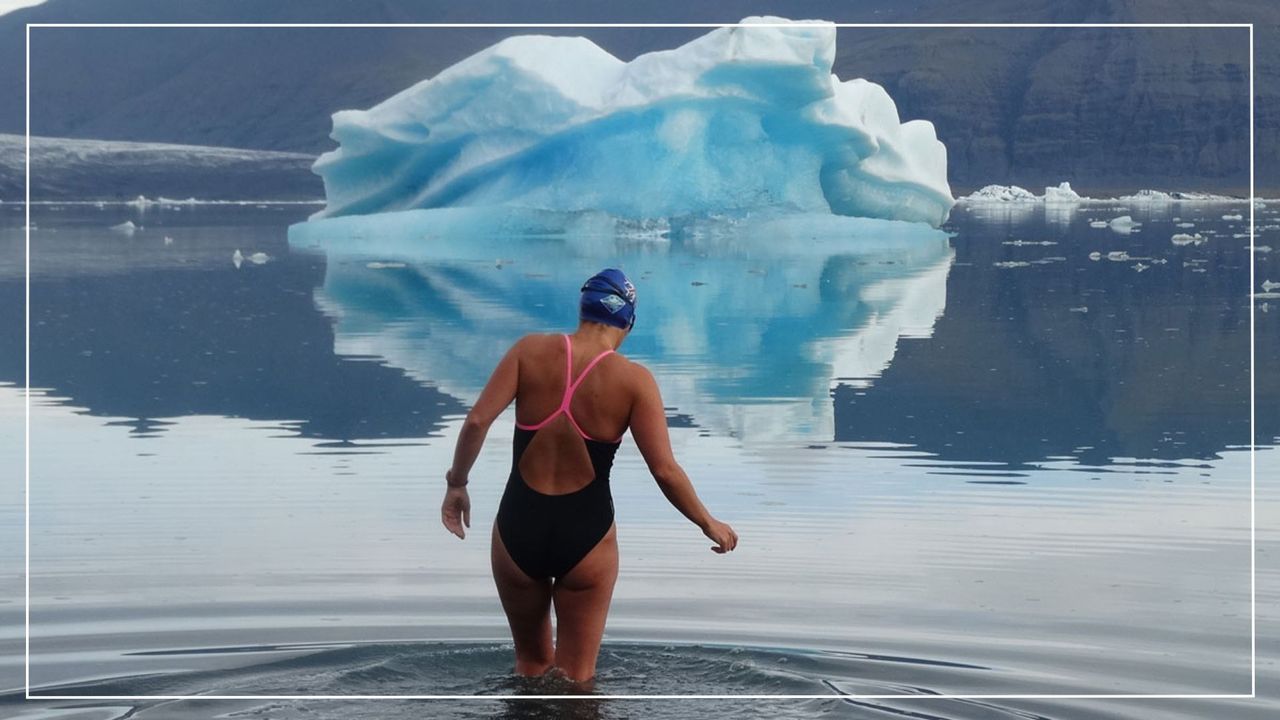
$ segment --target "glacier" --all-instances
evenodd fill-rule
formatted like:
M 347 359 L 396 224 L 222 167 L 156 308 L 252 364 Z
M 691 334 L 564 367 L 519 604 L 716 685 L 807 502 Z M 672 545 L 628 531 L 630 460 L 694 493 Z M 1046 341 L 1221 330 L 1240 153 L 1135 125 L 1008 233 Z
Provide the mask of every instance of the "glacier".
M 911 221 L 941 226 L 954 203 L 946 175 L 946 149 L 928 120 L 901 122 L 895 102 L 881 86 L 863 79 L 840 80 L 832 71 L 836 48 L 836 26 L 827 22 L 754 17 L 711 31 L 675 49 L 647 53 L 625 63 L 584 37 L 511 36 L 366 110 L 335 112 L 331 136 L 339 147 L 320 156 L 311 169 L 323 179 L 327 203 L 312 219 L 442 208 L 509 208 L 566 213 L 597 211 L 619 218 L 648 219 L 770 211 Z

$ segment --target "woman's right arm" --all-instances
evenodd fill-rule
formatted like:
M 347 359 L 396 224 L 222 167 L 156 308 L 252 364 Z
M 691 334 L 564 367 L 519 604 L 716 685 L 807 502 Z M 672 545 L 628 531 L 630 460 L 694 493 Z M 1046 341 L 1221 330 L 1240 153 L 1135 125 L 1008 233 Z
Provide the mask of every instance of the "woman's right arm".
M 665 412 L 657 382 L 647 368 L 635 364 L 637 386 L 630 419 L 630 430 L 651 473 L 668 501 L 688 519 L 697 525 L 707 537 L 717 543 L 711 549 L 722 554 L 736 548 L 738 537 L 730 526 L 715 519 L 699 499 L 688 476 L 674 458 L 669 436 Z
M 447 488 L 441 511 L 443 525 L 460 539 L 465 539 L 465 529 L 470 527 L 470 499 L 466 489 L 470 471 L 480 452 L 489 428 L 496 418 L 516 397 L 521 349 L 526 344 L 527 336 L 511 347 L 495 369 L 476 402 L 464 420 L 455 448 L 453 464 L 446 474 Z

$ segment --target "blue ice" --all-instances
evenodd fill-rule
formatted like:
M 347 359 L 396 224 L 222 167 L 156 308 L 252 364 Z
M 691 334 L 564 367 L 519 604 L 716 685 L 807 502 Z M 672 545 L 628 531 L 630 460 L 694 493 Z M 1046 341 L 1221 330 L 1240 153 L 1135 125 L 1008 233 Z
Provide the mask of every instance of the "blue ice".
M 526 35 L 507 38 L 368 109 L 334 113 L 332 136 L 340 146 L 320 157 L 312 169 L 324 179 L 328 205 L 312 219 L 437 208 L 509 208 L 567 213 L 594 211 L 632 220 L 754 213 L 828 214 L 943 224 L 954 201 L 946 178 L 946 150 L 928 120 L 900 121 L 895 103 L 880 85 L 861 79 L 841 80 L 831 73 L 836 47 L 836 26 L 823 22 L 750 17 L 739 25 L 715 29 L 683 46 L 622 61 L 585 38 Z

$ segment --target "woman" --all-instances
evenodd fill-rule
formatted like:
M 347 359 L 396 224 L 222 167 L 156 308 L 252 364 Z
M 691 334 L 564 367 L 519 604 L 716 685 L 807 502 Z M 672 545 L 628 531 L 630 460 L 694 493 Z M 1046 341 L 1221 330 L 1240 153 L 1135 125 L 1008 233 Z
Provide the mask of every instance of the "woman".
M 513 466 L 500 504 L 491 541 L 491 568 L 514 641 L 517 675 L 539 676 L 554 668 L 572 680 L 590 686 L 618 569 L 618 553 L 608 475 L 623 433 L 628 429 L 666 498 L 716 544 L 711 549 L 721 554 L 735 549 L 738 537 L 730 526 L 713 518 L 698 498 L 687 476 L 672 455 L 664 408 L 656 382 L 648 369 L 615 353 L 635 322 L 635 289 L 620 270 L 607 269 L 590 278 L 581 289 L 579 326 L 572 335 L 529 335 L 519 340 L 503 357 L 467 417 L 459 435 L 442 510 L 443 525 L 461 539 L 470 525 L 470 503 L 466 488 L 469 474 L 492 422 L 515 399 L 516 405 Z M 553 605 L 558 620 L 554 645 L 550 613 Z

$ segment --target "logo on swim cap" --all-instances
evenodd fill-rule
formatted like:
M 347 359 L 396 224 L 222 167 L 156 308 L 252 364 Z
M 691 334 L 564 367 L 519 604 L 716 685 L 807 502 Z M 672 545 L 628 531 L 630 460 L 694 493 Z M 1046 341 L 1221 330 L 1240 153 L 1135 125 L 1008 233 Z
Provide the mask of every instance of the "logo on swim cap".
M 608 309 L 610 313 L 616 313 L 621 309 L 627 305 L 626 301 L 616 295 L 606 295 L 600 298 L 600 302 Z

